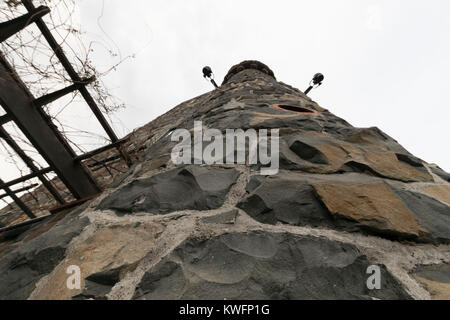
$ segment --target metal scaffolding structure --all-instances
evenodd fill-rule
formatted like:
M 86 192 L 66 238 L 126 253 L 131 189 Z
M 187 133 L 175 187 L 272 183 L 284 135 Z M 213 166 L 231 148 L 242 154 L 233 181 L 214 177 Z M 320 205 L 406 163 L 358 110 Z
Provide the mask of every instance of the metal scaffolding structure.
M 7 114 L 0 116 L 0 136 L 14 152 L 18 155 L 31 171 L 31 173 L 17 179 L 7 182 L 0 179 L 0 189 L 4 190 L 2 197 L 7 196 L 11 197 L 20 209 L 31 218 L 35 218 L 33 212 L 17 197 L 17 193 L 24 191 L 24 188 L 13 190 L 9 187 L 33 178 L 38 178 L 43 185 L 60 205 L 67 207 L 64 199 L 49 180 L 44 175 L 53 171 L 77 200 L 90 198 L 100 192 L 100 188 L 82 161 L 112 148 L 117 148 L 121 157 L 130 165 L 129 157 L 119 148 L 124 141 L 118 138 L 93 99 L 86 86 L 94 81 L 94 77 L 82 78 L 78 75 L 46 25 L 42 17 L 49 13 L 50 9 L 44 6 L 35 7 L 31 0 L 20 0 L 28 12 L 22 16 L 0 24 L 0 43 L 6 40 L 31 24 L 36 25 L 63 67 L 69 76 L 73 84 L 63 89 L 35 98 L 14 69 L 0 51 L 0 104 Z M 112 143 L 108 145 L 81 155 L 77 155 L 49 117 L 42 107 L 76 90 L 78 90 L 107 134 Z M 2 126 L 12 120 L 48 164 L 48 168 L 40 169 L 32 161 Z

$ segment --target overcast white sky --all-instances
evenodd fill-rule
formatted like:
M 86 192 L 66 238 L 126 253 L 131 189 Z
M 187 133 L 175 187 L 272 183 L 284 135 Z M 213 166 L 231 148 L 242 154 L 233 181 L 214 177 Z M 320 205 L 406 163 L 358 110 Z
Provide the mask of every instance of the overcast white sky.
M 415 1 L 411 0 L 364 1 L 358 0 L 260 1 L 233 1 L 203 0 L 178 1 L 116 0 L 100 1 L 80 0 L 80 17 L 82 25 L 90 37 L 110 37 L 124 56 L 137 52 L 136 58 L 123 63 L 116 72 L 108 76 L 107 83 L 128 107 L 118 115 L 129 130 L 146 123 L 183 101 L 213 89 L 202 77 L 201 68 L 205 65 L 210 65 L 220 83 L 231 66 L 245 59 L 257 59 L 270 66 L 279 80 L 304 90 L 314 73 L 323 72 L 326 78 L 323 86 L 309 94 L 319 104 L 358 127 L 377 126 L 396 139 L 412 153 L 429 162 L 434 162 L 450 172 L 450 100 L 449 96 L 450 56 L 450 18 L 450 2 L 446 0 Z M 94 55 L 94 64 L 105 69 L 109 61 Z
M 202 78 L 201 70 L 206 64 L 211 66 L 219 83 L 232 65 L 248 59 L 258 59 L 272 68 L 277 79 L 303 90 L 317 71 L 325 75 L 324 85 L 309 95 L 319 104 L 358 127 L 376 126 L 397 140 L 412 153 L 428 162 L 435 163 L 450 172 L 450 100 L 449 96 L 450 52 L 450 20 L 447 16 L 450 11 L 450 2 L 446 0 L 396 0 L 374 1 L 350 0 L 267 1 L 169 0 L 78 0 L 77 18 L 86 32 L 86 41 L 98 40 L 120 51 L 122 57 L 136 54 L 103 79 L 109 87 L 128 107 L 115 116 L 123 123 L 114 125 L 120 136 L 166 112 L 181 102 L 211 90 L 213 86 Z M 110 59 L 101 45 L 97 45 L 93 54 L 93 63 L 100 71 L 108 69 L 117 59 Z M 1 173 L 3 179 L 10 175 Z

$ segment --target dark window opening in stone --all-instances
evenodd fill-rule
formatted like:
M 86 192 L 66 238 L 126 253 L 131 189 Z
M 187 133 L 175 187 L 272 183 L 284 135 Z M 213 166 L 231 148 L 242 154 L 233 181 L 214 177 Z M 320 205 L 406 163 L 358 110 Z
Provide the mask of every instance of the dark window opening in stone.
M 306 113 L 313 114 L 317 113 L 314 110 L 303 107 L 290 105 L 284 104 L 277 104 L 273 105 L 274 108 L 292 112 L 301 113 Z

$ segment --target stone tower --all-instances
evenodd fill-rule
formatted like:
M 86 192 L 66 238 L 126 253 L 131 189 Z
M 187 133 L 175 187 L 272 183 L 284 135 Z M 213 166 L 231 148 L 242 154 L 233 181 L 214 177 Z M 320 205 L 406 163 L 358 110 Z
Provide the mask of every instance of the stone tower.
M 130 145 L 142 147 L 143 155 L 126 174 L 117 179 L 100 197 L 51 221 L 46 220 L 6 243 L 0 243 L 0 298 L 33 299 L 109 298 L 115 299 L 410 299 L 450 298 L 450 175 L 412 155 L 393 139 L 377 128 L 356 128 L 319 105 L 297 89 L 278 81 L 268 66 L 256 61 L 245 61 L 231 68 L 219 88 L 181 104 L 130 135 Z M 201 121 L 204 128 L 212 128 L 224 133 L 228 129 L 279 129 L 279 172 L 273 175 L 261 175 L 259 164 L 174 164 L 170 155 L 177 141 L 172 141 L 175 129 L 185 129 L 193 133 L 194 121 Z M 80 290 L 65 287 L 67 266 L 79 266 L 82 278 Z M 379 272 L 379 283 L 370 276 Z

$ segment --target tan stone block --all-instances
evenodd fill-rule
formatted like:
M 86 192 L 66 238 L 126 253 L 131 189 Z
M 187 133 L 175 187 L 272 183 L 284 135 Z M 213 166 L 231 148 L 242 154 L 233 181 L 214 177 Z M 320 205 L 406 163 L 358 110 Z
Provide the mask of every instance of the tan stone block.
M 145 256 L 154 245 L 155 240 L 160 233 L 164 230 L 163 226 L 159 224 L 141 224 L 137 226 L 133 223 L 121 224 L 109 226 L 96 231 L 93 235 L 79 245 L 72 251 L 68 253 L 66 257 L 54 270 L 49 276 L 46 282 L 36 290 L 33 299 L 46 300 L 50 300 L 69 299 L 74 296 L 79 294 L 83 291 L 85 278 L 94 273 L 123 266 L 131 266 Z M 81 271 L 81 289 L 67 289 L 66 282 L 69 275 L 65 272 L 70 265 L 75 265 L 79 267 Z
M 419 236 L 427 232 L 421 226 L 412 212 L 407 207 L 389 188 L 384 182 L 379 183 L 356 185 L 332 184 L 315 184 L 313 185 L 318 195 L 328 209 L 332 214 L 342 216 L 356 221 L 362 225 L 385 232 L 392 232 L 405 234 L 415 236 Z
M 422 191 L 424 192 L 430 196 L 440 201 L 445 203 L 450 206 L 450 185 L 431 185 L 427 186 L 421 187 Z
M 415 276 L 416 280 L 420 282 L 426 289 L 430 294 L 433 300 L 450 300 L 450 283 L 443 283 L 423 278 L 424 277 Z

